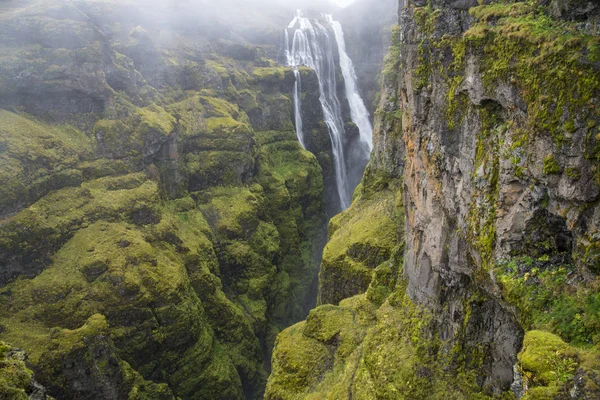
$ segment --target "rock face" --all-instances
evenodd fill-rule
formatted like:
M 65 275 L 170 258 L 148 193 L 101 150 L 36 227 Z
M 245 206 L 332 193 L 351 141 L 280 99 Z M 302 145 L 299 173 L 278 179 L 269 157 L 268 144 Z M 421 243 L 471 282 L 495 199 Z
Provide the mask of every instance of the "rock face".
M 26 8 L 12 3 L 0 8 L 0 198 L 0 338 L 28 352 L 27 370 L 4 382 L 4 364 L 0 365 L 0 398 L 8 390 L 20 399 L 32 393 L 23 377 L 31 378 L 31 371 L 52 396 L 62 399 L 258 399 L 263 395 L 274 338 L 281 329 L 304 317 L 314 304 L 318 265 L 326 235 L 323 172 L 318 159 L 298 145 L 292 122 L 293 71 L 276 66 L 269 55 L 277 52 L 275 45 L 237 42 L 227 21 L 212 21 L 200 10 L 180 10 L 173 25 L 164 17 L 172 11 L 113 1 L 43 1 Z M 305 85 L 306 96 L 318 98 L 318 88 Z M 314 142 L 323 141 L 319 129 L 315 120 Z M 318 155 L 326 166 L 327 146 Z
M 400 20 L 385 64 L 381 104 L 377 113 L 375 148 L 360 191 L 349 210 L 332 220 L 320 274 L 319 295 L 322 306 L 312 311 L 307 320 L 283 332 L 278 338 L 266 395 L 267 399 L 310 398 L 527 398 L 598 398 L 599 355 L 598 282 L 599 177 L 598 168 L 600 61 L 598 30 L 599 8 L 594 2 L 578 1 L 409 1 L 400 1 Z

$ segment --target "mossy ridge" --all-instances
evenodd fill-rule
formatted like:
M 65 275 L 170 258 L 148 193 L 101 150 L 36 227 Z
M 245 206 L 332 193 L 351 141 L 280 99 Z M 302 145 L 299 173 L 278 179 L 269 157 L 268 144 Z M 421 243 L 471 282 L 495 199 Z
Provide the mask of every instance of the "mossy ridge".
M 339 306 L 324 305 L 312 311 L 306 321 L 287 329 L 278 336 L 273 361 L 273 371 L 267 387 L 266 399 L 348 399 L 352 398 L 429 399 L 492 399 L 483 393 L 475 382 L 476 367 L 456 373 L 450 366 L 452 361 L 451 354 L 446 353 L 434 334 L 431 316 L 412 302 L 406 295 L 406 284 L 402 280 L 381 306 L 373 303 L 364 294 L 343 300 Z
M 167 110 L 173 114 L 177 121 L 177 142 L 182 154 L 178 169 L 182 177 L 184 184 L 189 191 L 197 191 L 206 189 L 213 186 L 222 185 L 226 186 L 250 184 L 254 173 L 256 153 L 255 133 L 250 124 L 247 114 L 234 103 L 215 97 L 200 95 L 193 95 L 183 100 L 168 106 Z
M 281 271 L 282 298 L 274 312 L 274 319 L 281 328 L 305 316 L 308 304 L 313 303 L 309 297 L 314 295 L 310 289 L 318 270 L 320 258 L 319 247 L 324 241 L 325 222 L 324 203 L 324 189 L 321 169 L 315 156 L 300 147 L 294 132 L 270 132 L 257 133 L 257 141 L 261 144 L 257 164 L 258 170 L 257 179 L 264 188 L 267 201 L 267 214 L 279 232 L 280 242 L 278 257 L 278 265 Z
M 119 118 L 111 119 L 100 119 L 95 124 L 93 132 L 98 141 L 99 150 L 105 157 L 113 159 L 125 159 L 133 165 L 142 165 L 147 162 L 146 158 L 152 155 L 152 147 L 165 142 L 174 132 L 176 119 L 162 107 L 156 104 L 152 104 L 146 107 L 137 107 L 121 95 L 116 103 L 114 114 L 119 115 Z
M 311 284 L 317 263 L 311 257 L 316 247 L 313 234 L 318 232 L 323 223 L 322 178 L 320 168 L 311 154 L 302 150 L 290 132 L 283 141 L 277 139 L 279 133 L 273 132 L 258 133 L 259 140 L 270 143 L 260 147 L 257 164 L 257 181 L 261 183 L 246 187 L 218 187 L 194 193 L 200 208 L 211 225 L 218 243 L 222 277 L 225 285 L 260 330 L 266 331 L 268 326 L 274 323 L 281 326 L 302 316 L 305 300 L 301 298 Z M 285 305 L 290 298 L 295 299 L 289 311 Z
M 258 67 L 253 70 L 252 74 L 254 78 L 260 81 L 275 82 L 279 82 L 283 80 L 286 72 L 290 69 L 283 67 Z
M 143 224 L 155 221 L 159 212 L 157 205 L 158 199 L 158 187 L 156 183 L 148 180 L 143 172 L 119 177 L 108 177 L 84 183 L 81 187 L 62 189 L 48 195 L 13 217 L 3 220 L 0 229 L 0 247 L 6 257 L 12 257 L 26 269 L 26 273 L 30 275 L 49 263 L 48 257 L 70 238 L 77 229 L 101 219 L 135 221 Z M 32 265 L 34 270 L 27 270 Z
M 118 357 L 113 343 L 110 337 L 110 332 L 105 317 L 100 314 L 94 314 L 79 328 L 73 330 L 56 328 L 52 330 L 47 348 L 42 359 L 35 367 L 41 379 L 48 383 L 48 388 L 65 398 L 74 398 L 78 396 L 101 395 L 105 396 L 116 395 L 132 400 L 137 399 L 170 400 L 175 398 L 172 392 L 166 384 L 158 384 L 145 380 L 125 362 Z M 77 360 L 72 362 L 70 373 L 66 373 L 62 364 L 64 359 Z M 72 381 L 89 379 L 87 375 L 92 375 L 91 383 L 77 385 L 73 385 Z
M 0 183 L 3 189 L 0 194 L 0 208 L 3 214 L 16 211 L 15 205 L 20 206 L 31 204 L 50 191 L 67 186 L 75 186 L 82 182 L 82 176 L 77 167 L 81 160 L 91 156 L 93 142 L 80 131 L 67 125 L 59 126 L 52 126 L 38 121 L 27 115 L 20 115 L 4 110 L 0 110 Z
M 24 347 L 33 348 L 31 360 L 42 372 L 52 374 L 52 369 L 43 363 L 48 349 L 53 348 L 48 342 L 54 335 L 49 328 L 56 325 L 76 327 L 91 313 L 104 312 L 111 323 L 110 332 L 120 358 L 125 359 L 145 376 L 154 375 L 158 370 L 181 395 L 203 392 L 216 394 L 221 392 L 215 385 L 224 385 L 239 394 L 241 390 L 237 367 L 226 352 L 214 352 L 214 336 L 203 315 L 202 304 L 190 284 L 187 270 L 196 265 L 205 271 L 201 275 L 194 274 L 196 280 L 210 274 L 210 263 L 202 262 L 202 256 L 211 242 L 202 232 L 209 229 L 198 211 L 175 216 L 167 213 L 160 224 L 147 228 L 145 234 L 133 226 L 121 223 L 113 224 L 98 222 L 78 231 L 74 238 L 57 253 L 54 264 L 32 281 L 19 281 L 5 288 L 21 295 L 6 305 L 11 317 L 7 316 L 4 335 L 21 342 L 26 339 L 22 329 L 34 333 Z M 242 358 L 256 356 L 244 362 L 260 371 L 261 357 L 257 342 L 254 350 L 245 348 Z M 208 361 L 224 367 L 229 373 L 218 380 L 211 378 L 213 372 L 202 368 Z M 239 345 L 253 336 L 247 333 L 238 339 Z M 161 353 L 160 361 L 148 355 Z M 88 253 L 81 254 L 83 248 Z M 47 326 L 39 326 L 40 321 Z
M 365 335 L 367 326 L 375 320 L 375 308 L 366 301 L 364 295 L 346 300 L 339 306 L 325 305 L 312 310 L 307 320 L 284 330 L 277 338 L 276 349 L 273 359 L 273 368 L 267 388 L 266 399 L 279 399 L 328 398 L 329 391 L 343 394 L 340 399 L 347 395 L 347 386 L 352 382 L 343 382 L 345 374 L 351 377 L 356 368 L 357 349 Z M 346 359 L 352 360 L 347 367 Z
M 597 372 L 600 367 L 600 353 L 595 349 L 584 350 L 573 347 L 566 343 L 556 335 L 543 331 L 533 330 L 526 333 L 522 350 L 519 354 L 519 367 L 528 390 L 522 398 L 526 400 L 531 400 L 549 398 L 571 398 L 573 393 L 577 396 L 593 397 L 598 395 Z M 572 389 L 574 382 L 576 389 Z
M 19 214 L 12 223 L 19 225 L 33 221 L 31 228 L 41 230 L 47 229 L 45 236 L 50 232 L 58 232 L 58 246 L 65 238 L 59 236 L 82 228 L 76 235 L 86 231 L 86 226 L 98 219 L 104 219 L 122 221 L 128 226 L 130 211 L 137 209 L 155 209 L 159 211 L 157 187 L 155 183 L 146 181 L 145 174 L 135 174 L 124 177 L 105 178 L 87 183 L 80 190 L 84 196 L 76 195 L 71 190 L 66 189 L 44 199 L 30 209 Z M 38 328 L 32 329 L 37 324 L 35 315 L 46 315 L 46 319 L 56 318 L 62 326 L 67 323 L 74 327 L 85 317 L 89 310 L 89 306 L 85 307 L 80 304 L 81 297 L 74 294 L 71 290 L 83 290 L 82 295 L 86 291 L 86 278 L 95 282 L 96 276 L 104 273 L 108 267 L 104 260 L 100 259 L 96 262 L 91 262 L 85 270 L 85 280 L 80 280 L 71 287 L 69 283 L 76 275 L 69 275 L 59 279 L 52 278 L 48 291 L 38 289 L 38 294 L 46 293 L 45 297 L 48 303 L 43 311 L 29 311 L 34 313 L 34 317 L 28 319 L 27 328 L 20 323 L 14 332 L 40 332 Z M 156 215 L 164 215 L 162 220 L 156 227 L 152 225 L 147 228 L 152 240 L 165 241 L 174 245 L 178 251 L 185 252 L 192 248 L 176 236 L 161 232 L 178 221 L 197 226 L 202 230 L 183 235 L 194 242 L 198 242 L 199 238 L 205 237 L 201 232 L 210 233 L 210 228 L 201 216 L 199 220 L 194 215 L 201 215 L 187 212 L 182 213 L 175 219 L 169 217 L 170 213 L 162 211 Z M 245 363 L 247 367 L 241 366 L 240 371 L 247 370 L 246 376 L 258 375 L 258 378 L 247 378 L 258 382 L 265 377 L 260 378 L 262 361 L 262 357 L 259 350 L 258 341 L 249 348 L 244 344 L 254 336 L 252 329 L 248 329 L 234 340 L 239 348 L 239 355 L 244 354 L 236 365 L 240 363 Z M 117 326 L 113 332 L 115 340 L 118 346 L 126 349 L 124 357 L 133 362 L 142 349 L 136 343 L 137 339 L 132 343 L 125 345 L 123 341 L 128 337 L 137 337 L 134 331 L 129 328 Z M 155 340 L 145 343 L 154 346 L 158 343 L 162 343 L 170 338 L 176 338 L 177 333 L 157 329 Z M 205 379 L 196 373 L 194 379 L 190 379 L 190 373 L 182 374 L 173 373 L 173 380 L 186 385 L 191 385 L 195 381 Z M 27 347 L 40 349 L 44 348 L 45 339 L 40 334 L 36 333 Z M 112 308 L 107 305 L 113 304 L 112 310 L 118 314 L 120 309 L 119 302 L 110 303 L 107 298 L 92 303 L 92 308 L 104 304 L 103 308 Z M 132 282 L 123 282 L 125 292 L 132 290 L 136 294 L 139 283 Z M 181 354 L 174 352 L 170 355 L 164 352 L 163 357 L 165 363 L 172 358 L 182 359 Z M 124 251 L 131 253 L 133 240 L 127 239 L 123 241 Z M 154 259 L 145 257 L 132 257 L 127 263 L 138 263 L 143 259 L 152 263 Z M 174 208 L 181 210 L 189 210 L 184 201 L 176 201 Z M 109 249 L 98 249 L 94 251 L 101 256 L 110 254 Z M 238 380 L 236 369 L 232 362 L 227 360 L 235 376 L 231 382 Z M 71 306 L 76 307 L 76 311 L 63 315 L 61 314 Z M 210 239 L 204 239 L 204 254 L 208 245 L 212 246 Z M 191 360 L 198 360 L 197 350 L 190 354 Z M 83 247 L 78 245 L 74 249 L 74 254 L 83 251 Z M 220 299 L 212 300 L 217 303 L 226 301 L 225 295 L 221 295 Z M 180 265 L 192 266 L 195 262 L 187 262 L 179 261 Z M 25 339 L 25 335 L 19 334 L 14 339 L 21 341 Z M 73 295 L 63 301 L 59 300 L 69 292 Z M 218 317 L 213 316 L 214 320 L 223 322 L 223 314 Z M 134 362 L 135 366 L 148 373 L 138 362 Z M 22 285 L 31 289 L 31 283 L 24 281 Z M 195 363 L 187 362 L 182 364 L 187 368 Z M 66 283 L 71 289 L 59 290 Z M 41 274 L 51 276 L 57 272 L 45 272 Z M 212 272 L 218 272 L 218 267 L 211 266 Z M 22 302 L 27 303 L 27 296 L 22 296 Z M 243 321 L 243 315 L 239 314 L 236 318 Z M 205 268 L 204 275 L 209 275 L 210 271 Z M 158 316 L 162 313 L 157 310 L 153 312 Z M 195 385 L 190 390 L 200 390 Z M 201 386 L 209 388 L 205 381 Z M 237 385 L 226 384 L 234 389 Z M 122 310 L 123 316 L 127 315 L 126 310 Z M 244 322 L 237 322 L 236 325 L 244 325 Z M 126 229 L 137 229 L 133 225 Z M 120 277 L 114 283 L 118 282 L 124 278 Z M 66 200 L 76 199 L 75 203 Z M 94 236 L 102 237 L 101 232 Z M 162 278 L 167 282 L 173 279 Z M 186 321 L 186 318 L 179 318 L 180 321 Z M 167 220 L 175 221 L 167 224 Z M 256 387 L 260 387 L 260 383 L 256 383 Z M 64 250 L 60 250 L 58 257 Z M 70 261 L 67 265 L 74 265 Z M 35 352 L 31 359 L 35 359 Z M 184 355 L 183 360 L 189 358 Z M 192 260 L 198 259 L 190 256 Z M 68 267 L 63 270 L 68 272 Z M 116 242 L 115 247 L 120 246 Z M 95 249 L 94 245 L 89 249 Z M 21 304 L 24 308 L 27 304 Z M 148 315 L 145 311 L 142 315 Z M 175 328 L 178 324 L 172 324 Z M 248 361 L 246 357 L 252 357 Z M 174 361 L 172 365 L 178 365 Z M 219 393 L 218 389 L 213 393 Z M 156 283 L 161 279 L 157 278 Z M 156 365 L 150 368 L 155 369 Z M 203 255 L 199 259 L 204 259 Z M 127 279 L 127 274 L 123 277 Z
M 403 221 L 402 202 L 398 183 L 388 182 L 388 187 L 379 191 L 371 190 L 371 186 L 363 187 L 362 192 L 350 208 L 332 219 L 329 226 L 329 241 L 325 248 L 319 279 L 319 298 L 321 303 L 337 304 L 340 300 L 366 291 L 373 278 L 375 268 L 382 266 L 391 259 L 402 252 L 401 229 Z

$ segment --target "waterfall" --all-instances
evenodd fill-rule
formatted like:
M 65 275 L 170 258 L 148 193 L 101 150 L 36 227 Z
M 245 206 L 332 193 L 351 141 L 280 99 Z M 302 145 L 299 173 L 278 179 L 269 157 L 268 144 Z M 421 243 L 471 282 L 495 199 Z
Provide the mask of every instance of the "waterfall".
M 301 75 L 298 69 L 295 67 L 294 72 L 296 81 L 294 87 L 294 108 L 296 131 L 298 139 L 302 146 L 302 147 L 306 149 L 306 146 L 303 135 L 303 128 L 302 115 L 301 111 L 302 109 L 301 86 Z
M 301 11 L 297 11 L 296 15 L 285 31 L 286 51 L 286 58 L 288 66 L 294 68 L 296 79 L 294 91 L 294 107 L 297 135 L 300 142 L 305 148 L 305 142 L 302 120 L 301 75 L 298 70 L 299 66 L 305 66 L 314 70 L 318 78 L 320 101 L 332 145 L 333 158 L 336 184 L 341 208 L 345 209 L 349 207 L 354 189 L 349 183 L 347 162 L 352 160 L 347 160 L 346 135 L 342 113 L 342 109 L 337 93 L 335 49 L 340 56 L 339 63 L 345 83 L 346 93 L 351 112 L 351 119 L 359 129 L 361 142 L 365 143 L 364 158 L 368 160 L 368 154 L 372 147 L 372 129 L 369 119 L 369 114 L 357 90 L 356 76 L 352 62 L 346 53 L 343 33 L 341 25 L 330 16 L 324 16 L 324 21 L 304 17 Z M 293 31 L 293 37 L 290 44 L 290 35 Z M 334 50 L 333 40 L 337 45 Z M 323 25 L 328 25 L 329 29 Z
M 338 21 L 334 21 L 331 15 L 326 15 L 327 20 L 333 29 L 338 47 L 338 51 L 340 59 L 340 65 L 344 79 L 345 84 L 346 94 L 350 107 L 352 121 L 358 126 L 361 139 L 367 145 L 370 152 L 372 149 L 372 135 L 373 129 L 370 120 L 370 115 L 365 105 L 363 100 L 358 91 L 357 84 L 357 78 L 352 61 L 346 52 L 346 48 L 344 35 L 342 27 Z

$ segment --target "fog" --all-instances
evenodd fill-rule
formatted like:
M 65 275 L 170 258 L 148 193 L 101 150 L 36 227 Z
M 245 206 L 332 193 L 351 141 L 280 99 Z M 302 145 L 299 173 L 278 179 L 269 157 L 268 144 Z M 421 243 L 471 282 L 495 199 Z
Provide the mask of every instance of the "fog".
M 163 26 L 167 24 L 177 27 L 183 25 L 187 25 L 194 20 L 196 25 L 208 27 L 227 26 L 237 32 L 245 32 L 250 30 L 274 33 L 275 29 L 280 30 L 293 16 L 296 9 L 302 9 L 307 11 L 331 13 L 336 17 L 353 8 L 364 8 L 359 5 L 374 5 L 391 0 L 0 0 L 0 14 L 18 9 L 41 9 L 53 4 L 71 4 L 77 6 L 103 8 L 113 15 L 120 13 L 124 16 L 134 20 L 143 15 L 145 24 L 151 21 Z

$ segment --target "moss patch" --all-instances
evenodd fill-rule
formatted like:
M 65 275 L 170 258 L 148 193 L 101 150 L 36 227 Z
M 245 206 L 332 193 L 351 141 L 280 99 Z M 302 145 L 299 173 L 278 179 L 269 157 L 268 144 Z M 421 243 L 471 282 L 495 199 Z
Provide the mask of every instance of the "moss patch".
M 53 126 L 4 110 L 0 110 L 0 184 L 3 188 L 0 194 L 0 213 L 13 212 L 24 205 L 32 203 L 48 192 L 67 186 L 74 186 L 79 184 L 82 179 L 81 173 L 75 170 L 81 159 L 89 156 L 92 148 L 92 141 L 81 132 L 71 126 Z
M 24 353 L 17 352 L 13 349 L 3 342 L 0 342 L 0 397 L 7 400 L 25 400 L 29 399 L 28 393 L 32 380 L 33 372 L 26 367 L 24 361 Z
M 401 198 L 392 187 L 375 194 L 362 197 L 353 203 L 349 209 L 332 219 L 329 228 L 329 241 L 324 251 L 323 260 L 320 275 L 320 302 L 336 304 L 344 298 L 349 297 L 366 291 L 372 279 L 374 269 L 389 260 L 397 252 L 401 252 L 402 247 L 399 235 L 403 218 L 401 211 Z

